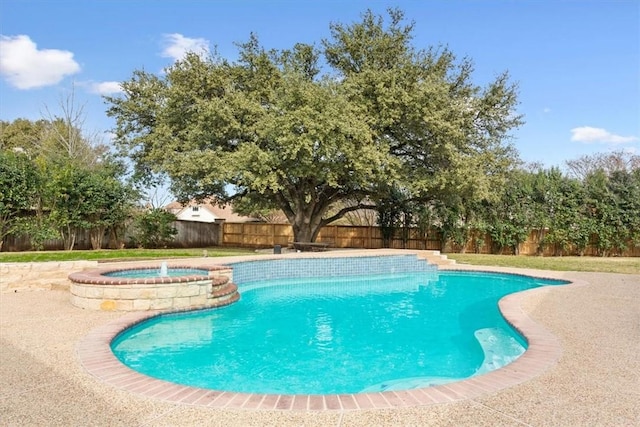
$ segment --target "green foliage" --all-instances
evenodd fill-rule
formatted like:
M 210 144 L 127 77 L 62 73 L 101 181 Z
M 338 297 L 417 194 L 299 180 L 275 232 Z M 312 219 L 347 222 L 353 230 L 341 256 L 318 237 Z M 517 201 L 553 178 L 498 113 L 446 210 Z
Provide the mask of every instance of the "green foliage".
M 405 214 L 410 215 L 409 208 L 407 204 L 407 196 L 397 187 L 390 187 L 385 197 L 376 201 L 376 207 L 378 214 L 378 224 L 381 230 L 383 245 L 386 248 L 390 247 L 391 242 L 399 229 L 401 229 L 404 223 L 403 218 Z
M 444 247 L 465 252 L 468 244 L 473 241 L 473 250 L 478 251 L 485 245 L 484 236 L 488 230 L 487 217 L 488 213 L 486 207 L 488 202 L 486 199 L 481 200 L 471 197 L 462 197 L 461 193 L 451 193 L 441 196 L 439 200 L 433 205 L 432 218 L 441 234 Z
M 49 171 L 50 179 L 45 187 L 46 202 L 49 212 L 49 218 L 63 238 L 66 250 L 73 250 L 78 230 L 82 229 L 89 230 L 92 249 L 100 249 L 106 232 L 110 229 L 122 226 L 131 215 L 137 195 L 130 185 L 122 182 L 117 176 L 117 172 L 106 166 L 91 170 L 69 163 L 59 166 L 52 167 Z
M 60 236 L 59 232 L 48 216 L 40 214 L 26 217 L 21 217 L 17 219 L 17 226 L 14 234 L 27 236 L 33 250 L 39 251 L 45 249 L 45 243 L 50 240 L 59 238 Z
M 457 61 L 454 53 L 442 47 L 417 50 L 411 44 L 413 25 L 403 25 L 404 16 L 401 11 L 393 9 L 389 11 L 389 24 L 385 27 L 384 19 L 369 12 L 364 14 L 362 21 L 348 26 L 337 24 L 331 25 L 332 39 L 323 41 L 328 62 L 341 73 L 353 101 L 364 107 L 366 118 L 376 135 L 389 142 L 389 155 L 401 161 L 400 186 L 407 189 L 412 200 L 430 201 L 447 198 L 452 194 L 465 199 L 476 201 L 491 197 L 493 188 L 503 182 L 505 172 L 514 159 L 514 152 L 506 142 L 509 131 L 521 124 L 520 118 L 515 112 L 517 88 L 509 83 L 507 74 L 500 75 L 496 80 L 483 88 L 471 83 L 473 64 L 468 60 Z
M 634 166 L 628 169 L 623 168 L 597 169 L 589 170 L 582 180 L 565 175 L 559 168 L 529 170 L 517 169 L 510 172 L 504 186 L 494 189 L 496 197 L 477 203 L 454 194 L 442 199 L 433 212 L 437 223 L 446 240 L 452 243 L 456 249 L 463 250 L 472 240 L 478 253 L 485 242 L 481 238 L 487 232 L 493 244 L 492 252 L 501 253 L 506 249 L 517 255 L 521 244 L 526 241 L 531 230 L 538 230 L 541 243 L 539 253 L 546 249 L 557 255 L 576 253 L 582 256 L 592 245 L 600 255 L 620 254 L 630 246 L 640 243 L 640 174 L 639 169 Z
M 48 122 L 44 120 L 39 120 L 34 122 L 26 119 L 17 119 L 11 122 L 0 121 L 0 150 L 19 152 L 26 154 L 29 158 L 33 158 L 39 154 L 39 150 L 40 142 L 47 126 Z
M 3 239 L 6 234 L 28 235 L 34 248 L 41 249 L 46 240 L 62 236 L 66 250 L 73 250 L 78 230 L 85 229 L 90 231 L 92 247 L 98 249 L 106 232 L 122 226 L 130 215 L 134 203 L 139 196 L 123 179 L 124 167 L 108 156 L 101 146 L 96 147 L 82 137 L 82 132 L 67 121 L 58 118 L 53 122 L 42 120 L 35 123 L 20 119 L 8 124 L 3 122 L 1 139 L 3 146 L 13 148 L 0 150 L 0 215 Z
M 50 169 L 50 177 L 45 188 L 46 199 L 49 210 L 49 218 L 63 238 L 65 250 L 72 250 L 75 244 L 78 228 L 88 228 L 88 223 L 83 213 L 83 208 L 88 199 L 85 191 L 89 183 L 89 171 L 78 168 L 71 163 Z
M 611 177 L 613 191 L 618 195 L 621 221 L 624 231 L 624 236 L 628 238 L 631 243 L 640 247 L 640 161 L 636 168 L 628 172 L 614 172 Z
M 90 172 L 83 183 L 84 202 L 81 209 L 81 214 L 84 218 L 84 228 L 89 230 L 92 249 L 100 249 L 106 233 L 123 227 L 132 214 L 135 201 L 138 197 L 138 193 L 128 184 L 124 183 L 119 177 L 118 169 L 107 164 L 96 170 Z
M 173 240 L 178 232 L 172 224 L 176 219 L 175 215 L 163 209 L 155 208 L 139 214 L 134 220 L 133 227 L 133 240 L 135 245 L 144 248 L 160 248 L 165 247 Z
M 253 193 L 247 193 L 241 198 L 235 199 L 232 204 L 233 210 L 237 214 L 260 219 L 262 221 L 269 223 L 274 223 L 282 221 L 283 216 L 276 205 L 268 203 L 270 201 L 260 197 L 253 197 Z
M 17 234 L 24 228 L 20 218 L 28 215 L 36 204 L 38 192 L 41 185 L 41 177 L 35 164 L 24 154 L 2 149 L 0 153 L 0 248 L 5 237 L 9 234 Z
M 515 255 L 519 253 L 519 245 L 527 239 L 534 215 L 533 194 L 533 180 L 531 174 L 520 170 L 515 170 L 510 173 L 509 178 L 500 192 L 500 196 L 495 202 L 490 203 L 487 218 L 488 230 L 497 253 L 501 253 L 504 248 L 510 248 Z
M 639 227 L 640 223 L 640 179 L 640 169 L 636 169 L 631 173 L 624 171 L 615 171 L 609 176 L 602 170 L 598 170 L 588 175 L 585 180 L 585 190 L 588 196 L 588 204 L 587 209 L 593 228 L 594 233 L 597 237 L 595 244 L 599 252 L 603 256 L 622 252 L 629 243 L 636 244 L 640 241 Z
M 491 214 L 488 220 L 492 239 L 499 247 L 510 246 L 514 248 L 525 239 L 530 229 L 542 230 L 542 245 L 552 249 L 557 256 L 573 252 L 582 255 L 592 243 L 601 255 L 619 254 L 631 244 L 639 244 L 638 233 L 640 221 L 640 183 L 638 170 L 613 169 L 608 172 L 603 169 L 588 170 L 582 180 L 566 176 L 557 168 L 533 172 L 515 171 L 501 192 L 501 202 L 489 205 Z
M 449 198 L 446 202 L 438 204 L 436 210 L 439 221 L 439 227 L 445 247 L 449 244 L 458 250 L 464 251 L 467 243 L 470 237 L 470 225 L 467 219 L 467 209 L 464 205 L 462 199 L 458 198 L 457 199 Z
M 235 64 L 220 58 L 203 59 L 193 53 L 167 69 L 163 77 L 137 70 L 129 81 L 123 83 L 124 96 L 107 98 L 109 115 L 116 119 L 116 141 L 122 151 L 130 154 L 139 176 L 148 180 L 159 174 L 167 174 L 179 199 L 227 198 L 226 190 L 231 184 L 237 191 L 235 198 L 249 197 L 256 206 L 276 206 L 287 216 L 297 241 L 313 241 L 322 227 L 357 209 L 374 208 L 369 200 L 382 200 L 389 185 L 405 189 L 410 200 L 426 202 L 449 192 L 461 193 L 467 198 L 487 198 L 492 187 L 503 180 L 502 173 L 512 162 L 514 153 L 505 142 L 510 130 L 522 123 L 515 111 L 517 87 L 509 83 L 505 73 L 484 88 L 471 83 L 472 64 L 469 60 L 458 61 L 447 48 L 420 50 L 411 45 L 413 25 L 404 25 L 403 13 L 392 8 L 388 13 L 389 22 L 369 11 L 359 21 L 350 25 L 332 24 L 330 39 L 322 41 L 322 50 L 300 43 L 287 50 L 265 50 L 253 34 L 247 42 L 239 44 L 239 59 Z M 326 74 L 321 74 L 318 65 L 324 55 Z
M 579 185 L 577 181 L 565 177 L 558 168 L 552 168 L 547 171 L 542 172 L 538 178 L 535 197 L 538 203 L 537 209 L 539 209 L 538 218 L 542 218 L 543 226 L 549 230 L 544 237 L 543 244 L 554 247 L 556 252 L 559 256 L 570 247 L 571 241 L 571 234 L 570 230 L 575 222 L 577 210 L 580 205 Z

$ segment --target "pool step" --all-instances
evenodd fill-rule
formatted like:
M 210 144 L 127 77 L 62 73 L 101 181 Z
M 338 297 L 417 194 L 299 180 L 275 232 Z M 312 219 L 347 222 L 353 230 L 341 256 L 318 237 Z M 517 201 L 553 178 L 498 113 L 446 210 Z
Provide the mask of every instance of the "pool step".
M 500 368 L 509 364 L 521 356 L 526 350 L 524 346 L 518 342 L 516 338 L 503 329 L 497 328 L 485 328 L 476 330 L 474 334 L 482 348 L 485 356 L 483 363 L 474 375 L 480 375 Z
M 450 265 L 457 264 L 455 260 L 448 259 L 447 255 L 440 254 L 440 251 L 434 250 L 423 250 L 425 251 L 420 251 L 415 254 L 420 258 L 427 260 L 428 263 L 434 265 Z
M 240 297 L 237 285 L 229 281 L 229 278 L 225 276 L 213 277 L 211 292 L 209 296 L 209 303 L 206 305 L 213 307 L 219 307 L 228 305 L 239 300 Z

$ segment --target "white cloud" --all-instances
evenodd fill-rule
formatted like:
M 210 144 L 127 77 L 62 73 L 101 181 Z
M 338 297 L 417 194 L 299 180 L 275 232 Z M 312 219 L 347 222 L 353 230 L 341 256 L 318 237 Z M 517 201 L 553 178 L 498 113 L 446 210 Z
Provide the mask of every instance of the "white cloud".
M 175 61 L 183 58 L 187 52 L 193 52 L 201 56 L 205 56 L 209 54 L 209 41 L 202 38 L 189 38 L 178 33 L 164 34 L 164 47 L 161 56 L 171 58 Z
M 58 84 L 65 76 L 74 74 L 80 71 L 80 66 L 73 58 L 73 52 L 54 49 L 46 49 L 38 50 L 37 46 L 26 34 L 16 36 L 0 36 L 0 74 L 13 86 L 19 89 L 29 89 Z
M 543 113 L 547 114 L 551 112 L 552 111 L 551 108 L 547 107 L 546 106 L 543 110 Z
M 572 136 L 571 137 L 571 141 L 587 143 L 622 144 L 637 141 L 639 137 L 631 136 L 622 136 L 614 134 L 602 128 L 597 128 L 585 126 L 571 129 Z
M 89 89 L 92 93 L 96 93 L 102 95 L 106 95 L 115 94 L 123 92 L 120 82 L 112 81 L 108 81 L 104 82 L 94 83 L 89 84 Z

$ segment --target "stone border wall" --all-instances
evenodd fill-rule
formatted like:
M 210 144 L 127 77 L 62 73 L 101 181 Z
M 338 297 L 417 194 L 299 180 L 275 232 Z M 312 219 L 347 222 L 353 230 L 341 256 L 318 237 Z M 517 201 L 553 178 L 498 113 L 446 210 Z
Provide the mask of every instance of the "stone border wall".
M 64 261 L 62 262 L 42 262 L 20 263 L 0 263 L 0 293 L 14 292 L 32 290 L 70 289 L 70 282 L 68 276 L 70 272 L 99 267 L 97 261 Z
M 182 282 L 176 282 L 149 284 L 132 284 L 128 285 L 106 284 L 99 285 L 73 282 L 71 286 L 71 303 L 75 306 L 86 309 L 108 311 L 178 310 L 221 306 L 223 301 L 229 303 L 234 302 L 237 294 L 237 286 L 228 283 L 228 278 L 210 278 L 186 283 Z M 215 291 L 216 287 L 225 291 L 218 297 Z

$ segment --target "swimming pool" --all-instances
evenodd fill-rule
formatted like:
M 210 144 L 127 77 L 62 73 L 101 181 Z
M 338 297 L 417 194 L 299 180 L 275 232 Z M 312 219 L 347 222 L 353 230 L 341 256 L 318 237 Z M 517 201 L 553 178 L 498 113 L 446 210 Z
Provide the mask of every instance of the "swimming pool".
M 511 362 L 524 352 L 527 343 L 504 322 L 496 302 L 504 295 L 535 287 L 565 283 L 560 281 L 504 274 L 453 271 L 441 272 L 412 256 L 376 257 L 263 261 L 234 264 L 234 279 L 242 295 L 241 301 L 224 309 L 162 315 L 138 324 L 118 335 L 111 343 L 112 352 L 126 365 L 149 376 L 191 386 L 233 392 L 295 394 L 361 393 L 418 388 L 460 380 L 491 371 Z

